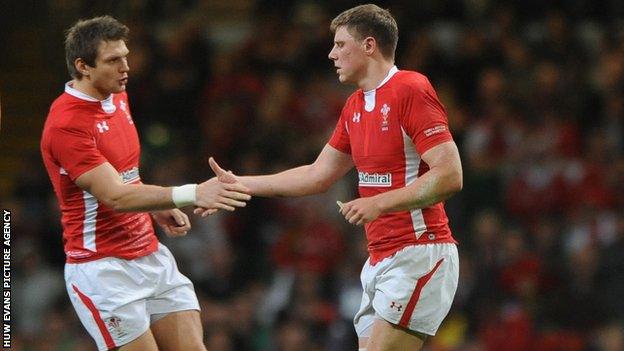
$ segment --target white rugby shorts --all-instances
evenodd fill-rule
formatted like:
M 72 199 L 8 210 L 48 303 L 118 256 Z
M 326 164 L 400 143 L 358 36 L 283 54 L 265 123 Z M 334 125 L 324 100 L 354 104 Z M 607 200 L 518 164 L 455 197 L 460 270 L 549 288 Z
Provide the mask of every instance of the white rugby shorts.
M 459 272 L 459 260 L 456 244 L 436 244 L 414 245 L 403 248 L 392 256 L 384 259 L 375 265 L 370 265 L 370 258 L 365 262 L 361 275 L 363 290 L 361 305 L 354 319 L 354 324 L 358 337 L 369 337 L 375 319 L 383 319 L 393 324 L 415 331 L 433 336 L 448 313 L 450 309 L 457 288 Z
M 151 324 L 168 313 L 187 310 L 199 310 L 199 304 L 191 281 L 179 272 L 174 258 L 168 248 L 159 243 L 158 250 L 152 254 L 132 260 L 109 257 L 83 263 L 75 264 L 65 263 L 65 278 L 67 290 L 71 301 L 82 323 L 95 341 L 99 351 L 109 350 L 127 344 L 142 335 Z

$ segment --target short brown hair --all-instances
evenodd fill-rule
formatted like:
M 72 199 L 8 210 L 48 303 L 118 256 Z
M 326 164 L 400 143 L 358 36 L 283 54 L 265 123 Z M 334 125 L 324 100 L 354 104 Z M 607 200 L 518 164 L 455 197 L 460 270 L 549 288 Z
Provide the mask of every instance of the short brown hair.
M 74 61 L 80 57 L 90 66 L 95 67 L 95 63 L 97 56 L 97 51 L 99 46 L 102 41 L 106 41 L 127 40 L 129 31 L 128 27 L 124 25 L 111 16 L 102 16 L 84 20 L 80 20 L 73 25 L 67 32 L 65 40 L 65 46 L 66 62 L 68 70 L 71 76 L 78 79 L 82 78 L 82 74 L 75 68 Z
M 382 54 L 386 58 L 393 59 L 397 45 L 398 39 L 398 27 L 395 20 L 388 10 L 383 9 L 376 5 L 372 4 L 365 4 L 349 9 L 343 12 L 333 19 L 330 28 L 334 34 L 338 27 L 345 26 L 351 35 L 353 35 L 356 39 L 361 40 L 369 36 L 375 38 Z

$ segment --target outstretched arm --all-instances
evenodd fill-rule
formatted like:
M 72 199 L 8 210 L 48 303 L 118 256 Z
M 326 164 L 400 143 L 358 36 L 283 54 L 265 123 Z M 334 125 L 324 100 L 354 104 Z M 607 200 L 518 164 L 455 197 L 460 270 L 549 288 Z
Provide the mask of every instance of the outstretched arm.
M 237 207 L 243 207 L 247 204 L 243 201 L 249 200 L 248 189 L 239 183 L 225 184 L 213 178 L 196 186 L 175 187 L 165 187 L 143 184 L 124 184 L 111 163 L 106 162 L 79 176 L 76 180 L 77 185 L 94 196 L 100 201 L 117 211 L 127 212 L 134 211 L 148 211 L 168 209 L 190 205 L 199 206 L 210 209 L 222 209 L 232 211 Z
M 403 188 L 393 190 L 370 197 L 356 199 L 342 205 L 340 211 L 350 223 L 359 225 L 369 222 L 386 213 L 409 210 L 417 208 L 425 208 L 445 200 L 462 189 L 462 168 L 457 146 L 452 140 L 433 147 L 422 155 L 422 160 L 428 164 L 430 169 L 411 184 Z
M 335 149 L 329 145 L 326 145 L 317 158 L 314 163 L 290 169 L 276 174 L 268 175 L 246 176 L 235 176 L 219 167 L 217 163 L 211 158 L 210 163 L 213 170 L 222 181 L 227 181 L 227 176 L 232 181 L 238 181 L 248 188 L 251 195 L 269 197 L 277 196 L 286 197 L 294 197 L 322 193 L 328 190 L 330 186 L 347 173 L 353 166 L 353 162 L 350 155 L 346 154 Z

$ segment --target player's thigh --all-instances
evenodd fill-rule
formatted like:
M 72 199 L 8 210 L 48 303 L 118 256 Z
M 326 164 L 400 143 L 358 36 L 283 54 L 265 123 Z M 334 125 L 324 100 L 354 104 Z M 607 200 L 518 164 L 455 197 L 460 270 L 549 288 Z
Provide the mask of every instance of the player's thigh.
M 361 338 L 359 347 L 364 349 L 367 351 L 388 351 L 395 350 L 416 351 L 421 350 L 426 336 L 422 334 L 412 331 L 390 323 L 382 319 L 376 319 L 373 325 L 371 334 L 368 340 L 361 340 L 367 338 Z
M 116 349 L 116 350 L 121 351 L 159 351 L 157 344 L 151 331 L 149 329 L 139 337 L 131 342 Z
M 152 325 L 161 317 L 169 314 L 175 312 L 200 309 L 199 302 L 195 293 L 193 285 L 191 281 L 179 271 L 175 259 L 169 250 L 163 245 L 159 243 L 159 250 L 152 255 L 149 266 L 153 271 L 155 275 L 153 280 L 157 283 L 154 288 L 154 294 L 147 301 L 147 310 L 150 316 L 150 321 Z
M 137 271 L 135 262 L 111 258 L 106 258 L 98 260 L 79 264 L 66 264 L 65 269 L 66 286 L 70 299 L 79 318 L 84 326 L 97 344 L 99 350 L 107 350 L 126 345 L 141 337 L 149 328 L 149 316 L 146 310 L 146 298 L 154 292 L 145 284 L 141 284 L 141 274 Z
M 359 337 L 358 340 L 358 351 L 365 351 L 369 341 L 369 337 Z
M 172 312 L 152 324 L 150 328 L 161 351 L 205 351 L 206 349 L 203 343 L 203 331 L 200 318 L 199 311 L 195 310 L 188 310 L 186 311 Z
M 435 335 L 437 330 L 450 309 L 457 286 L 458 278 L 458 262 L 456 245 L 451 244 L 434 244 L 409 247 L 397 253 L 385 271 L 378 275 L 375 285 L 375 292 L 372 303 L 376 316 L 402 328 L 429 335 Z

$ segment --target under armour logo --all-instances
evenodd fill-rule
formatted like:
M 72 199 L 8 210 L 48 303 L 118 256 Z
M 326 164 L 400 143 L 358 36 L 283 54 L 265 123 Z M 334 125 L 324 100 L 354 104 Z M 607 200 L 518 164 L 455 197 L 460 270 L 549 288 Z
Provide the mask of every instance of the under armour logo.
M 110 129 L 106 121 L 102 121 L 102 122 L 97 123 L 96 126 L 97 127 L 99 132 L 102 133 L 109 130 Z
M 395 309 L 400 312 L 401 311 L 403 306 L 401 305 L 403 304 L 397 304 L 396 302 L 392 301 L 390 307 L 391 309 Z
M 360 122 L 361 114 L 362 113 L 354 112 L 354 114 L 352 120 L 353 122 L 358 123 Z

